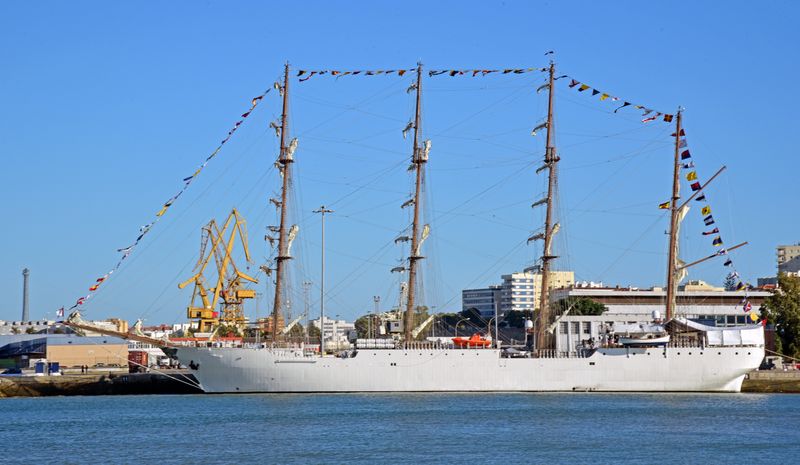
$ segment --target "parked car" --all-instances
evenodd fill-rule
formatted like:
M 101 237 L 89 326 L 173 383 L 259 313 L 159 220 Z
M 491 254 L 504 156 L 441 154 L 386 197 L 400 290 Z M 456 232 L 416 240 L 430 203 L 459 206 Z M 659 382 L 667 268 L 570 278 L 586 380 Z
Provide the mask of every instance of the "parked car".
M 0 374 L 1 375 L 21 375 L 23 371 L 19 368 L 10 368 L 5 370 Z

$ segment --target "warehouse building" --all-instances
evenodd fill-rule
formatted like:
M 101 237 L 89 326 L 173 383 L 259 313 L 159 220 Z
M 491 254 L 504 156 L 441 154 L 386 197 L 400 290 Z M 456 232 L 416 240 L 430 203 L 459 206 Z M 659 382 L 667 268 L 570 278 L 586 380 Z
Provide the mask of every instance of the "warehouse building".
M 0 336 L 0 366 L 7 367 L 30 368 L 32 361 L 45 359 L 49 362 L 58 362 L 61 367 L 79 367 L 85 365 L 92 367 L 104 367 L 127 366 L 128 360 L 128 346 L 127 341 L 112 337 L 82 337 L 74 335 L 60 334 L 43 335 L 39 334 Z

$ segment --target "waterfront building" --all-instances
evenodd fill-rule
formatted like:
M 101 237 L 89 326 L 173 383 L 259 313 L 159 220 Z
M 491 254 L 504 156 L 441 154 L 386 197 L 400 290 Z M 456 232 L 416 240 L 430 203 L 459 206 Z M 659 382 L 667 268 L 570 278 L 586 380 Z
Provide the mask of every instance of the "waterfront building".
M 690 280 L 683 284 L 678 286 L 678 291 L 686 291 L 715 292 L 726 291 L 723 287 L 714 286 L 704 281 L 700 280 Z
M 333 347 L 340 348 L 349 347 L 348 336 L 350 332 L 355 330 L 355 324 L 342 320 L 336 320 L 326 317 L 324 319 L 324 324 L 323 335 L 326 342 L 326 347 L 329 348 Z M 320 327 L 320 319 L 319 318 L 309 321 L 311 325 L 319 329 Z
M 0 320 L 0 336 L 22 334 L 32 334 L 52 332 L 57 331 L 62 332 L 71 332 L 71 330 L 67 327 L 50 320 L 16 321 L 8 321 Z
M 541 273 L 534 267 L 521 272 L 508 274 L 502 276 L 501 310 L 503 314 L 509 311 L 532 311 L 538 309 L 541 296 Z M 554 289 L 565 288 L 574 285 L 574 271 L 550 271 L 549 288 Z
M 765 277 L 757 278 L 757 287 L 764 289 L 775 289 L 778 283 L 778 279 L 775 275 L 771 277 Z
M 462 290 L 462 311 L 473 309 L 477 310 L 483 317 L 489 318 L 494 315 L 496 302 L 499 306 L 502 285 L 491 285 L 485 288 L 471 289 L 466 289 Z M 504 311 L 498 307 L 498 312 Z
M 778 273 L 800 273 L 800 243 L 793 245 L 781 245 L 777 247 L 777 255 Z
M 537 268 L 529 268 L 524 271 L 501 275 L 502 285 L 491 285 L 485 288 L 469 289 L 462 290 L 462 312 L 474 308 L 485 318 L 491 318 L 495 311 L 494 305 L 499 298 L 498 314 L 503 315 L 510 311 L 531 311 L 538 309 L 541 292 L 541 275 Z M 574 285 L 574 271 L 550 271 L 549 289 L 557 289 Z
M 86 364 L 91 367 L 100 366 L 116 366 L 123 367 L 128 365 L 128 346 L 127 341 L 118 338 L 105 336 L 95 337 L 84 337 L 71 334 L 25 334 L 0 337 L 0 366 L 12 366 L 22 368 L 29 368 L 34 361 L 45 359 L 49 363 L 57 362 L 62 367 L 78 367 Z

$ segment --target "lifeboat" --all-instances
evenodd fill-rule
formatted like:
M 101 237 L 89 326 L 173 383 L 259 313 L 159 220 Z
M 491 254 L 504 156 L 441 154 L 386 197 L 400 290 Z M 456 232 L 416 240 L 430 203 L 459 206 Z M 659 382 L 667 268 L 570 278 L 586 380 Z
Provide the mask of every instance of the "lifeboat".
M 649 333 L 645 334 L 631 335 L 619 338 L 619 343 L 625 346 L 655 346 L 666 345 L 670 340 L 670 334 L 658 334 Z
M 483 348 L 490 347 L 492 343 L 491 338 L 486 337 L 478 333 L 474 333 L 470 338 L 456 337 L 451 339 L 457 348 Z

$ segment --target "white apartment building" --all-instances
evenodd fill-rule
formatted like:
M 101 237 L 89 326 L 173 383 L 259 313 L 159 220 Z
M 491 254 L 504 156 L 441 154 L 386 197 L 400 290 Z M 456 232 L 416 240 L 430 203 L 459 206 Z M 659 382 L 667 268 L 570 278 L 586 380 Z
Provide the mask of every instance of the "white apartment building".
M 524 311 L 530 311 L 538 309 L 541 296 L 541 273 L 534 270 L 527 270 L 525 271 L 502 276 L 503 282 L 501 296 L 501 308 L 503 312 L 511 310 Z M 570 271 L 550 271 L 548 289 L 556 289 L 568 287 L 574 285 L 574 272 Z
M 503 283 L 499 285 L 491 285 L 487 288 L 469 289 L 462 290 L 462 310 L 473 308 L 477 309 L 483 316 L 489 318 L 494 315 L 494 310 L 495 299 L 499 298 L 498 314 L 504 314 L 510 311 L 531 311 L 538 308 L 539 301 L 541 294 L 541 275 L 536 269 L 529 269 L 522 272 L 517 272 L 501 276 Z M 567 287 L 574 285 L 574 271 L 550 271 L 549 289 L 555 289 Z
M 350 331 L 355 330 L 355 324 L 347 322 L 344 320 L 337 320 L 331 319 L 326 316 L 324 319 L 324 323 L 323 336 L 326 342 L 326 347 L 330 349 L 331 347 L 340 348 L 349 347 L 348 334 Z M 319 318 L 309 321 L 311 325 L 319 329 L 320 327 L 320 319 Z

